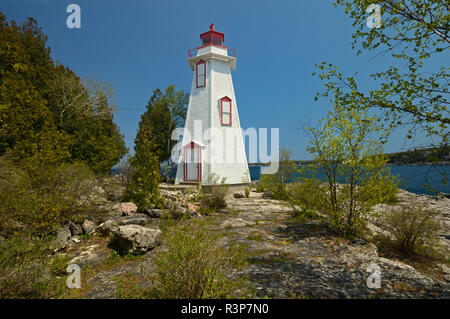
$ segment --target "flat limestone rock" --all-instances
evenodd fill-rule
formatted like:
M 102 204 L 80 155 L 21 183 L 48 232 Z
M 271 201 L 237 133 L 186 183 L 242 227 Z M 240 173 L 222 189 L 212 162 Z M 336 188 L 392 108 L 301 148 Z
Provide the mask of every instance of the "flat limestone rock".
M 233 219 L 228 219 L 223 222 L 222 225 L 223 228 L 231 227 L 232 228 L 237 228 L 253 226 L 256 224 L 254 221 L 244 220 L 240 218 L 231 218 Z

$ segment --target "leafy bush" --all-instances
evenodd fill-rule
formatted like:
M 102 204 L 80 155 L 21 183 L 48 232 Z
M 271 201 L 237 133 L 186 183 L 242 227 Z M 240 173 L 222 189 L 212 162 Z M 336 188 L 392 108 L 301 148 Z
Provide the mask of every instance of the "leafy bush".
M 261 181 L 261 177 L 264 175 L 261 175 L 260 179 L 257 184 L 256 187 L 256 192 L 261 193 L 265 191 L 264 186 L 263 182 L 262 184 Z
M 64 290 L 64 283 L 59 279 L 55 278 L 52 274 L 59 274 L 61 267 L 67 266 L 62 259 L 55 259 L 55 263 L 50 261 L 45 250 L 47 246 L 45 241 L 29 241 L 18 238 L 4 240 L 6 241 L 0 245 L 0 298 L 54 298 L 59 296 Z
M 177 202 L 175 201 L 167 201 L 166 204 L 166 209 L 163 214 L 163 218 L 167 219 L 178 220 L 188 218 L 190 217 L 190 211 L 183 207 Z
M 226 199 L 225 198 L 229 190 L 229 186 L 225 184 L 226 178 L 222 178 L 219 184 L 219 178 L 217 175 L 213 174 L 208 178 L 208 185 L 201 187 L 199 197 L 201 206 L 200 211 L 205 214 L 216 212 L 222 209 L 227 207 Z
M 245 193 L 245 197 L 248 198 L 249 198 L 251 190 L 250 187 L 245 187 L 245 191 L 244 189 Z
M 164 234 L 168 250 L 160 253 L 155 260 L 156 269 L 155 288 L 149 293 L 149 297 L 162 298 L 229 298 L 235 290 L 243 287 L 243 280 L 231 280 L 228 276 L 245 264 L 245 255 L 243 249 L 237 246 L 232 246 L 228 248 L 223 248 L 217 245 L 217 236 L 212 234 L 201 227 L 197 228 L 177 223 L 170 231 L 166 230 Z
M 438 237 L 438 233 L 440 229 L 440 224 L 434 211 L 427 209 L 412 207 L 404 205 L 401 207 L 383 215 L 381 219 L 381 227 L 389 232 L 394 239 L 396 248 L 401 252 L 409 254 L 416 252 L 420 248 L 424 246 L 431 246 L 436 243 Z
M 379 203 L 392 204 L 398 202 L 397 194 L 399 190 L 398 185 L 398 180 L 395 176 L 391 176 L 389 172 L 385 170 L 383 170 L 365 179 L 364 180 L 361 185 L 358 200 L 364 202 L 374 205 Z
M 3 235 L 7 236 L 24 234 L 24 235 L 48 233 L 56 229 L 60 223 L 68 220 L 81 221 L 85 216 L 96 212 L 97 197 L 93 196 L 96 192 L 98 184 L 95 176 L 86 165 L 80 163 L 70 164 L 64 164 L 54 167 L 48 167 L 32 174 L 28 172 L 4 158 L 0 158 L 0 179 L 4 182 L 0 183 L 0 212 L 3 216 L 0 220 L 0 229 Z
M 273 194 L 273 198 L 276 199 L 284 200 L 288 198 L 287 188 L 285 183 L 282 182 L 282 177 L 278 174 L 265 174 L 260 176 L 260 178 L 258 186 L 258 190 L 263 192 L 267 191 L 271 191 Z
M 318 217 L 318 212 L 323 214 L 327 212 L 329 209 L 327 202 L 327 197 L 321 181 L 313 178 L 305 178 L 300 182 L 296 182 L 289 186 L 289 205 L 294 208 L 294 215 L 297 217 L 301 217 L 307 219 Z

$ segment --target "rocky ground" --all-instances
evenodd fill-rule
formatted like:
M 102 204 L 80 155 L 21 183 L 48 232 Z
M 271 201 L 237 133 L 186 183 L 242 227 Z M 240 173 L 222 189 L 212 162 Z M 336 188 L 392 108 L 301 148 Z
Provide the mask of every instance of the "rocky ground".
M 291 210 L 280 201 L 264 198 L 261 193 L 250 192 L 250 198 L 235 198 L 229 195 L 227 212 L 204 217 L 192 216 L 208 220 L 208 227 L 213 232 L 222 234 L 218 243 L 225 246 L 235 242 L 247 245 L 248 267 L 233 276 L 246 276 L 257 297 L 285 298 L 450 298 L 450 268 L 448 264 L 437 262 L 424 271 L 400 261 L 381 257 L 376 246 L 363 240 L 347 241 L 330 232 L 326 225 L 317 221 L 302 221 L 292 217 Z M 151 210 L 143 214 L 135 214 L 133 204 L 123 204 L 115 207 L 107 223 L 82 224 L 92 235 L 73 236 L 68 238 L 64 249 L 57 250 L 56 255 L 64 254 L 82 268 L 82 288 L 70 291 L 66 297 L 103 298 L 137 297 L 140 290 L 152 286 L 148 279 L 153 270 L 152 258 L 165 246 L 160 245 L 158 227 L 161 211 Z M 450 198 L 436 199 L 401 191 L 400 196 L 401 201 L 413 204 L 423 203 L 434 208 L 440 212 L 443 224 L 442 243 L 448 246 L 450 230 Z M 122 257 L 114 255 L 111 237 L 123 239 L 121 245 L 130 252 L 148 250 L 145 254 L 135 257 L 129 255 Z M 191 210 L 195 210 L 196 205 L 182 200 L 193 195 L 185 195 L 178 191 L 163 190 L 165 198 L 180 199 Z M 366 282 L 379 272 L 381 280 L 379 289 L 370 289 Z M 380 205 L 377 210 L 391 209 Z M 151 249 L 143 249 L 147 244 Z

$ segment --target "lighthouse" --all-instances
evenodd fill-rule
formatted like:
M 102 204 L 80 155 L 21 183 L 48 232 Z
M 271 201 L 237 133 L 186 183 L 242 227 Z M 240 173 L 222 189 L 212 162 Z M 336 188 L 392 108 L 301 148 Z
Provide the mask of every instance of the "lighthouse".
M 180 184 L 199 183 L 205 185 L 210 184 L 213 180 L 222 181 L 226 184 L 241 184 L 250 182 L 250 176 L 244 146 L 244 142 L 238 112 L 237 103 L 232 80 L 231 71 L 236 70 L 236 50 L 224 45 L 224 34 L 215 30 L 212 23 L 209 31 L 200 34 L 201 44 L 198 48 L 188 50 L 188 62 L 193 74 L 192 83 L 183 137 L 180 146 L 175 183 Z

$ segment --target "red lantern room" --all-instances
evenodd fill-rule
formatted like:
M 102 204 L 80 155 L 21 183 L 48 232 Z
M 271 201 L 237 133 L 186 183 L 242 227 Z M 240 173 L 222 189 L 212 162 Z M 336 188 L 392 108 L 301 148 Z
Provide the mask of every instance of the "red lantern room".
M 224 34 L 216 31 L 214 29 L 214 24 L 210 24 L 210 30 L 206 32 L 201 34 L 200 37 L 202 42 L 202 46 L 215 45 L 219 46 L 223 46 L 224 40 Z

